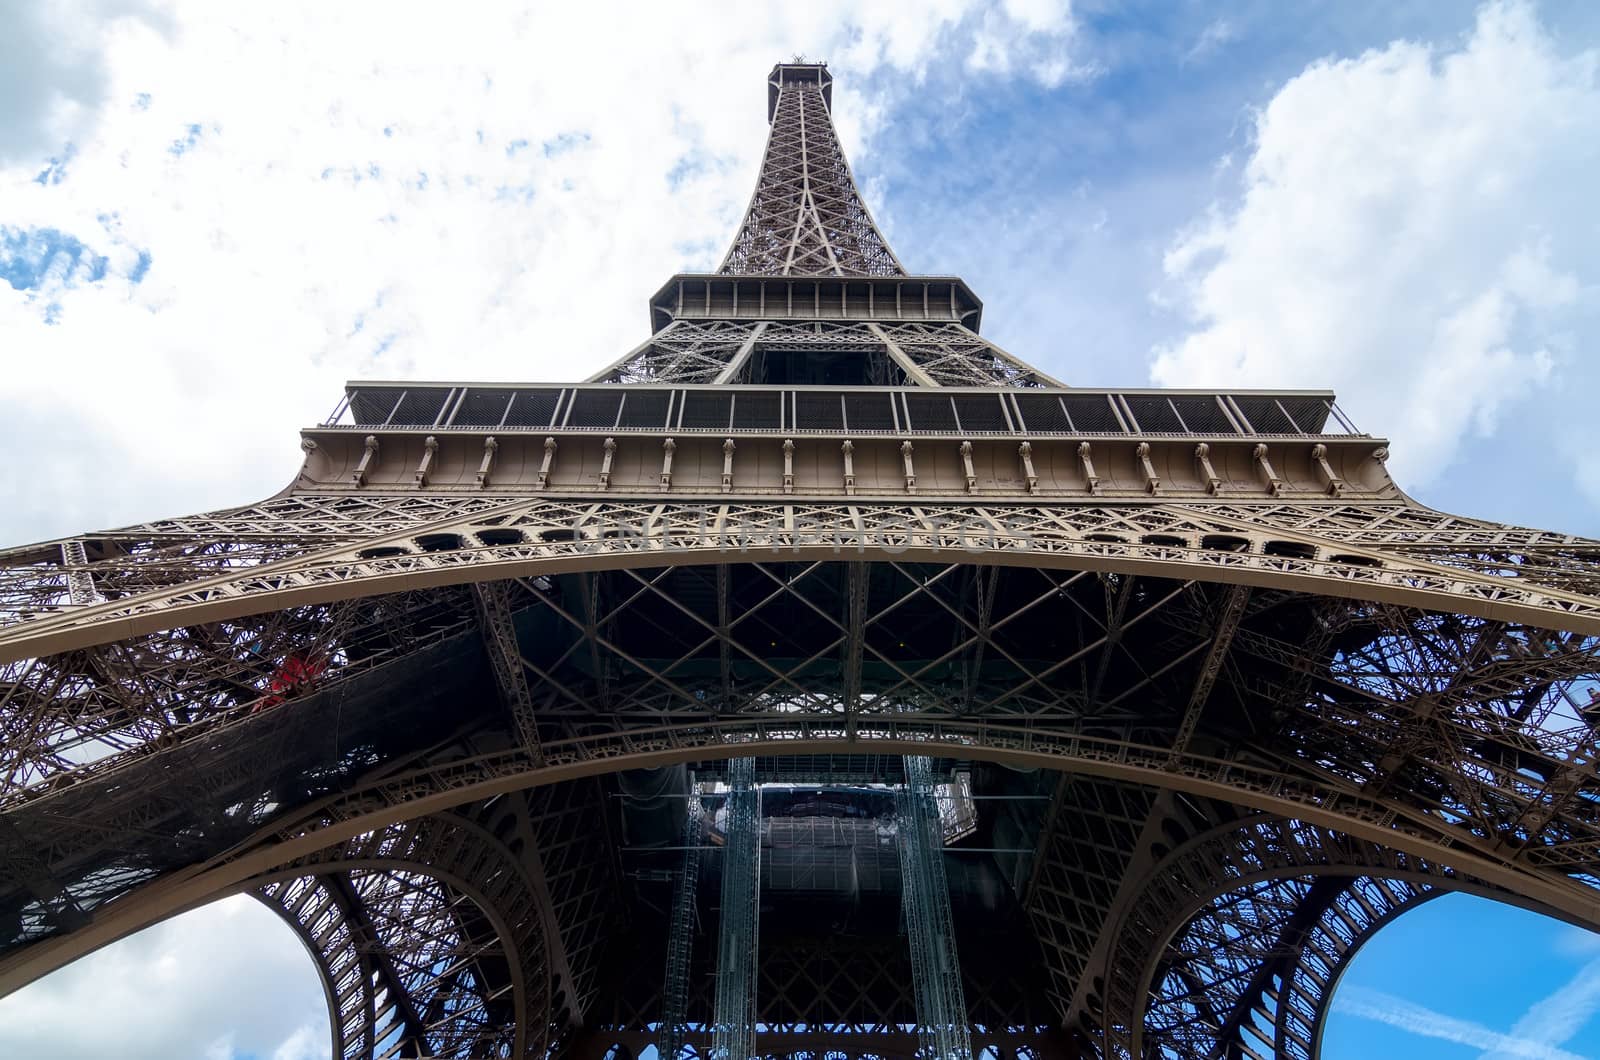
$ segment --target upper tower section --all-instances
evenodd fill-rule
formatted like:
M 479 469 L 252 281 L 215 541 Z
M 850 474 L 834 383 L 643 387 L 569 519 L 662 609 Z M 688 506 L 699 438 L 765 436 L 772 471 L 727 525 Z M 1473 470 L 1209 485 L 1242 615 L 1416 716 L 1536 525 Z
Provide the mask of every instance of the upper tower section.
M 1114 391 L 1071 389 L 978 334 L 982 305 L 958 277 L 906 274 L 876 228 L 856 188 L 831 124 L 832 75 L 822 64 L 777 64 L 767 78 L 770 133 L 755 194 L 720 272 L 673 275 L 650 299 L 650 336 L 580 385 L 387 382 L 351 383 L 343 406 L 302 440 L 308 454 L 300 488 L 365 490 L 415 488 L 625 495 L 881 496 L 1035 498 L 1276 497 L 1285 490 L 1381 497 L 1393 488 L 1376 457 L 1383 442 L 1356 434 L 1325 392 Z
M 758 181 L 746 213 L 719 271 L 724 274 L 778 276 L 900 276 L 907 275 L 875 224 L 860 195 L 834 129 L 831 108 L 833 79 L 824 64 L 795 63 L 775 65 L 768 78 L 769 136 Z

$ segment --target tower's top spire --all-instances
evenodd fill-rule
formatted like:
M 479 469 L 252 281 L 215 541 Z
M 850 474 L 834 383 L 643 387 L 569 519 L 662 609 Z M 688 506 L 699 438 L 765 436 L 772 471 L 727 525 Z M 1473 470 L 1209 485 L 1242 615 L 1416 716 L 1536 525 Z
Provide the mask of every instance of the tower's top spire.
M 831 116 L 832 77 L 824 63 L 793 62 L 776 64 L 768 78 L 769 138 L 757 186 L 733 244 L 720 269 L 721 273 L 752 275 L 906 275 L 876 226 L 860 195 L 833 128 Z

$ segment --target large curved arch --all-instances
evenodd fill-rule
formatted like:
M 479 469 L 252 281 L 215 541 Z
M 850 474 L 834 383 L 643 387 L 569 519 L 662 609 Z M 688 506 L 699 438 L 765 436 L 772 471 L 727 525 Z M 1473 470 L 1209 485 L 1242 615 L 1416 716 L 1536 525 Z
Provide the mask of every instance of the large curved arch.
M 890 707 L 859 710 L 876 724 L 893 710 L 946 717 L 988 715 L 998 724 L 1086 717 L 1097 704 L 1056 685 L 1066 663 L 1079 666 L 1096 651 L 1103 667 L 1119 642 L 1112 621 L 1129 626 L 1149 618 L 1173 632 L 1172 657 L 1142 683 L 1165 679 L 1166 711 L 1182 711 L 1188 675 L 1194 674 L 1189 714 L 1196 715 L 1231 654 L 1269 676 L 1248 694 L 1258 711 L 1294 711 L 1295 739 L 1306 744 L 1307 758 L 1349 758 L 1292 782 L 1344 786 L 1348 794 L 1374 787 L 1397 814 L 1457 822 L 1488 811 L 1524 845 L 1557 816 L 1586 807 L 1571 788 L 1592 771 L 1593 735 L 1573 718 L 1509 716 L 1500 699 L 1531 695 L 1596 669 L 1593 641 L 1497 623 L 1368 604 L 1340 609 L 1334 598 L 1263 592 L 1318 617 L 1304 635 L 1333 639 L 1349 628 L 1440 670 L 1438 678 L 1386 672 L 1392 660 L 1361 658 L 1341 648 L 1325 673 L 1307 673 L 1295 642 L 1237 626 L 1217 637 L 1211 628 L 1245 593 L 1202 591 L 1200 582 L 1144 581 L 1160 599 L 1137 613 L 1104 615 L 1105 630 L 1059 662 L 1019 668 L 1017 681 L 978 703 L 929 687 L 952 654 L 901 670 L 881 651 L 892 679 L 872 692 Z M 203 647 L 188 628 L 167 641 L 131 642 L 103 660 L 85 652 L 39 660 L 5 685 L 17 717 L 38 734 L 6 748 L 0 767 L 35 782 L 3 793 L 7 810 L 202 740 L 216 747 L 246 734 L 256 714 L 272 709 L 272 728 L 307 713 L 304 704 L 284 705 L 310 685 L 343 694 L 393 661 L 420 663 L 454 644 L 458 668 L 470 671 L 474 617 L 470 594 L 441 591 L 364 599 L 358 611 L 276 612 L 301 638 L 277 628 L 227 627 L 221 648 Z M 689 689 L 605 642 L 599 649 L 636 676 L 634 725 L 640 717 L 704 719 L 793 710 L 767 694 L 744 704 L 704 701 L 705 688 Z M 106 692 L 147 656 L 169 670 L 172 684 L 204 691 L 201 703 L 159 701 L 141 708 Z M 1113 733 L 1114 742 L 1149 747 L 1173 738 L 1172 759 L 1184 759 L 1195 729 L 1155 714 L 1114 728 L 1084 725 L 1084 735 Z M 726 653 L 761 675 L 769 690 L 818 694 L 803 684 L 817 678 L 766 666 L 744 645 Z M 1399 785 L 1367 785 L 1374 773 L 1391 770 L 1374 738 L 1425 752 L 1410 755 L 1416 776 Z M 543 712 L 584 705 L 585 690 L 535 666 L 536 691 L 553 693 Z M 1266 771 L 1299 772 L 1290 748 L 1242 748 Z M 584 620 L 538 592 L 524 592 L 525 607 L 544 608 L 575 628 Z M 1451 741 L 1427 740 L 1433 717 L 1448 709 L 1459 723 Z M 1047 594 L 1097 585 L 1080 572 L 1045 586 Z M 1572 819 L 1561 841 L 1600 840 L 1600 819 L 1571 834 Z M 955 626 L 980 656 L 987 635 L 975 626 L 970 634 Z M 958 562 L 928 569 L 976 572 L 987 568 Z M 1105 697 L 1114 706 L 1137 693 L 1132 685 Z M 1379 726 L 1350 724 L 1361 710 L 1378 716 Z M 882 563 L 883 571 L 905 580 L 908 564 Z M 1493 782 L 1457 776 L 1464 761 Z M 654 591 L 653 580 L 629 570 L 627 577 Z M 1138 581 L 1105 575 L 1122 592 Z M 836 705 L 808 709 L 820 717 L 839 713 Z M 105 729 L 92 744 L 83 743 L 85 729 Z M 1552 865 L 1553 849 L 1528 853 Z
M 1401 915 L 1449 892 L 1434 888 L 1413 889 L 1409 895 L 1390 887 L 1387 891 L 1387 904 L 1373 899 L 1346 903 L 1338 915 L 1326 915 L 1306 941 L 1305 950 L 1296 964 L 1289 1004 L 1280 1005 L 1277 1040 L 1292 1044 L 1294 1057 L 1312 1060 L 1321 1055 L 1321 1047 L 1331 1005 L 1342 978 L 1366 943 Z M 1363 884 L 1381 882 L 1370 878 L 1356 881 L 1351 890 Z M 1314 1000 L 1314 1007 L 1300 1003 L 1299 999 Z
M 397 1049 L 401 1055 L 544 1057 L 550 1023 L 550 982 L 540 905 L 516 858 L 489 833 L 456 815 L 433 815 L 371 832 L 246 881 L 257 896 L 287 920 L 314 956 L 329 1002 L 333 1055 L 351 1060 Z
M 63 776 L 62 785 L 31 790 L 9 805 L 0 835 L 6 853 L 40 851 L 107 889 L 80 901 L 72 886 L 33 900 L 51 922 L 27 939 L 46 938 L 0 963 L 0 983 L 10 988 L 48 962 L 61 962 L 275 864 L 376 828 L 512 790 L 623 769 L 752 753 L 934 753 L 1066 770 L 1216 798 L 1311 822 L 1449 864 L 1591 923 L 1600 912 L 1590 881 L 1568 878 L 1591 864 L 1600 829 L 1590 802 L 1594 768 L 1579 734 L 1528 727 L 1482 705 L 1500 695 L 1533 693 L 1596 664 L 1584 638 L 1562 638 L 1553 649 L 1526 654 L 1537 631 L 1443 614 L 1367 605 L 1342 611 L 1321 607 L 1334 599 L 1264 591 L 1256 599 L 1309 612 L 1311 635 L 1374 637 L 1394 648 L 1399 663 L 1340 656 L 1340 673 L 1302 674 L 1296 644 L 1240 624 L 1226 638 L 1212 631 L 1238 597 L 1191 582 L 1052 576 L 1044 566 L 1027 573 L 1055 597 L 1074 586 L 1108 602 L 1075 657 L 1114 655 L 1113 619 L 1125 630 L 1151 613 L 1172 662 L 1140 680 L 1166 677 L 1167 715 L 1111 726 L 1068 697 L 1028 712 L 845 707 L 843 692 L 806 713 L 789 703 L 701 707 L 692 688 L 653 717 L 602 715 L 565 731 L 549 725 L 538 744 L 510 742 L 490 681 L 449 687 L 428 679 L 426 652 L 443 651 L 435 668 L 470 665 L 482 646 L 467 593 L 445 590 L 401 595 L 421 603 L 423 622 L 393 596 L 369 601 L 400 616 L 370 638 L 391 641 L 410 629 L 398 658 L 335 667 L 315 694 L 291 696 L 258 712 L 246 698 L 228 713 Z M 1191 725 L 1227 661 L 1231 649 L 1273 676 L 1271 706 L 1296 705 L 1285 721 L 1263 711 L 1288 742 L 1226 744 Z M 221 824 L 173 825 L 162 854 L 200 832 L 208 834 L 160 863 L 133 857 L 79 867 L 71 860 L 112 834 L 138 836 L 186 800 L 217 805 Z M 333 759 L 291 763 L 294 783 L 268 782 L 235 795 L 220 784 L 263 759 L 319 746 L 330 712 L 348 737 Z M 923 591 L 946 571 L 997 570 L 975 564 L 934 565 L 927 575 L 895 560 L 837 568 L 876 567 Z M 478 727 L 393 749 L 382 741 L 398 730 L 460 718 Z M 557 608 L 534 583 L 518 585 L 527 609 Z M 619 579 L 629 592 L 651 592 L 651 578 L 631 572 Z M 151 881 L 143 900 L 131 892 L 130 864 Z M 1443 712 L 1451 711 L 1449 739 L 1428 741 Z M 545 695 L 559 685 L 532 669 L 531 689 Z M 902 685 L 917 681 L 890 658 L 883 669 Z M 1169 599 L 1194 605 L 1181 615 L 1159 612 Z M 88 827 L 51 830 L 61 820 L 88 822 Z M 1120 609 L 1144 590 L 1151 603 Z M 49 863 L 32 878 L 54 884 Z M 372 677 L 370 696 L 351 688 Z
M 250 880 L 287 863 L 312 864 L 320 853 L 396 825 L 511 791 L 621 770 L 762 754 L 815 755 L 863 753 L 931 754 L 1066 771 L 1169 788 L 1303 822 L 1361 850 L 1383 852 L 1370 863 L 1404 873 L 1396 859 L 1416 859 L 1429 879 L 1436 872 L 1451 872 L 1518 896 L 1573 922 L 1600 930 L 1600 895 L 1578 881 L 1536 872 L 1493 857 L 1490 847 L 1398 822 L 1391 811 L 1351 793 L 1295 787 L 1280 775 L 1232 761 L 1194 756 L 1174 764 L 1166 748 L 1139 749 L 1069 733 L 995 727 L 979 723 L 887 723 L 877 736 L 858 730 L 851 739 L 837 723 L 792 722 L 775 732 L 756 722 L 730 722 L 700 726 L 689 736 L 677 730 L 599 735 L 545 748 L 542 763 L 536 765 L 522 748 L 406 771 L 315 805 L 294 825 L 276 823 L 223 858 L 163 877 L 105 907 L 72 933 L 48 938 L 0 961 L 0 988 L 9 992 L 66 963 L 156 921 L 247 886 Z
M 1540 533 L 1531 552 L 1551 551 L 1550 564 L 1522 562 L 1522 550 L 1498 563 L 1479 548 L 1393 547 L 1381 537 L 1369 542 L 1318 512 L 1315 532 L 1274 505 L 962 506 L 943 518 L 937 508 L 891 503 L 638 502 L 540 499 L 515 501 L 322 548 L 286 545 L 290 555 L 218 553 L 193 558 L 184 576 L 150 590 L 147 570 L 110 561 L 96 572 L 103 589 L 126 579 L 132 588 L 102 602 L 37 608 L 0 630 L 0 663 L 85 647 L 167 629 L 370 595 L 491 580 L 656 566 L 741 562 L 760 552 L 802 560 L 836 558 L 845 550 L 864 561 L 965 562 L 1095 571 L 1257 586 L 1446 611 L 1600 635 L 1600 585 L 1560 561 L 1567 552 L 1590 550 L 1594 543 Z M 1206 547 L 1217 534 L 1231 537 L 1227 547 Z M 1400 505 L 1383 505 L 1384 516 L 1410 510 Z M 1272 540 L 1298 546 L 1266 552 Z
M 1099 1024 L 1108 1056 L 1215 1057 L 1253 1037 L 1282 1056 L 1313 1058 L 1329 996 L 1344 965 L 1370 933 L 1416 901 L 1447 891 L 1459 891 L 1557 916 L 1559 912 L 1444 864 L 1293 820 L 1260 816 L 1203 831 L 1162 858 L 1115 928 L 1116 947 L 1108 959 Z M 1215 1006 L 1220 999 L 1229 1009 L 1197 1011 L 1194 1005 Z M 1269 988 L 1277 993 L 1275 1003 L 1262 1005 Z
M 332 1048 L 330 1055 L 345 1060 L 370 1054 L 378 1039 L 376 1018 L 379 973 L 365 955 L 348 911 L 354 903 L 344 891 L 315 876 L 304 876 L 263 886 L 255 896 L 294 932 L 315 966 L 327 1006 Z
M 1290 1060 L 1313 1060 L 1332 983 L 1352 956 L 1347 938 L 1425 898 L 1444 892 L 1408 880 L 1331 875 L 1263 877 L 1217 897 L 1171 938 L 1142 1022 L 1144 1047 L 1166 1055 L 1220 1058 L 1234 1051 L 1255 1051 Z

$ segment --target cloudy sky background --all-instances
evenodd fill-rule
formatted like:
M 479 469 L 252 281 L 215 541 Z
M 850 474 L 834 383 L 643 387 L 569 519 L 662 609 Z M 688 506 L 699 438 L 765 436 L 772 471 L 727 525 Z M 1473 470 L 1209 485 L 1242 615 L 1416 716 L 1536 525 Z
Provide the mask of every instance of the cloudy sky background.
M 1014 353 L 1077 385 L 1329 386 L 1360 427 L 1394 439 L 1392 468 L 1415 497 L 1449 510 L 1599 536 L 1600 210 L 1600 4 L 1241 0 L 1224 5 L 1135 0 L 729 5 L 717 11 L 661 4 L 425 7 L 284 1 L 219 12 L 199 0 L 0 0 L 0 453 L 0 542 L 15 543 L 258 499 L 283 487 L 299 463 L 295 428 L 323 418 L 348 378 L 574 380 L 610 361 L 646 334 L 645 298 L 672 272 L 714 268 L 749 195 L 765 134 L 763 74 L 796 53 L 831 62 L 839 130 L 877 218 L 910 269 L 963 275 L 986 302 L 985 331 Z M 307 959 L 272 916 L 240 899 L 151 930 L 0 1003 L 0 1054 L 23 1056 L 322 1056 L 327 1020 Z M 1450 897 L 1395 925 L 1357 961 L 1329 1032 L 1329 1056 L 1600 1056 L 1600 952 L 1581 932 Z

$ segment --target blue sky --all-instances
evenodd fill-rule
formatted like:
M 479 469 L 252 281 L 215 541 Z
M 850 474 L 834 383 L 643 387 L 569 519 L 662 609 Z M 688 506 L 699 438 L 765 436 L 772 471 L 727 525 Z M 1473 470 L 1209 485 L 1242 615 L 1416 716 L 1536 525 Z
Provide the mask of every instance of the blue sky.
M 612 360 L 645 334 L 644 298 L 674 271 L 714 267 L 745 204 L 764 137 L 764 71 L 796 53 L 832 62 L 839 130 L 873 209 L 908 268 L 963 276 L 985 302 L 984 331 L 1013 352 L 1076 385 L 1331 386 L 1360 427 L 1393 439 L 1392 467 L 1413 496 L 1446 510 L 1600 536 L 1600 470 L 1592 397 L 1600 388 L 1600 209 L 1591 188 L 1600 166 L 1600 5 L 1583 2 L 1113 0 L 741 5 L 689 35 L 667 7 L 481 5 L 426 22 L 383 6 L 287 0 L 223 21 L 202 0 L 69 0 L 0 12 L 0 448 L 0 541 L 17 542 L 253 500 L 282 488 L 298 462 L 295 428 L 322 418 L 348 377 L 574 379 Z M 0 1054 L 299 1058 L 321 1054 L 325 1018 L 303 954 L 270 916 L 236 902 L 164 925 L 0 1003 Z M 1585 933 L 1468 898 L 1437 900 L 1384 932 L 1354 964 L 1326 1041 L 1328 1057 L 1433 1056 L 1600 1055 L 1600 951 Z M 73 1018 L 90 997 L 108 1019 Z

